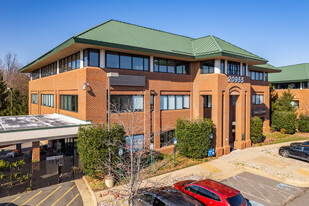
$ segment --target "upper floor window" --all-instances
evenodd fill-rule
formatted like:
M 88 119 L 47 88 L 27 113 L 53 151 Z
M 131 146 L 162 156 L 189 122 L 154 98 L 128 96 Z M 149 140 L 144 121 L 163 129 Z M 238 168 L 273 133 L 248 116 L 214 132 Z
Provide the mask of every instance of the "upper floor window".
M 249 71 L 249 75 L 251 79 L 252 80 L 256 80 L 263 81 L 263 72 L 251 71 Z
M 160 109 L 163 110 L 167 110 L 184 109 L 189 109 L 190 107 L 190 96 L 188 95 L 161 95 L 160 98 Z
M 239 62 L 229 61 L 228 60 L 227 69 L 228 69 L 227 73 L 233 75 L 240 75 L 240 64 Z
M 57 74 L 57 62 L 55 62 L 53 63 L 41 68 L 41 77 L 51 76 L 52 75 Z
M 38 95 L 36 94 L 31 94 L 31 103 L 36 104 L 38 104 Z
M 154 60 L 154 72 L 174 73 L 181 74 L 190 74 L 190 66 L 189 62 L 180 61 L 168 59 L 159 58 L 155 57 Z
M 242 66 L 242 76 L 246 76 L 247 74 L 246 75 L 247 71 L 247 68 L 245 63 L 243 63 Z
M 41 99 L 42 97 L 41 105 L 50 107 L 54 107 L 54 95 L 52 94 L 42 94 Z
M 264 104 L 264 95 L 252 95 L 252 104 L 259 105 L 260 104 Z
M 109 68 L 129 69 L 130 70 L 149 71 L 149 57 L 147 56 L 141 56 L 129 54 L 120 53 L 116 52 L 106 52 L 106 67 Z
M 281 83 L 273 84 L 276 90 L 277 89 L 289 89 L 287 88 L 296 89 L 300 89 L 301 84 L 299 83 L 301 82 L 296 82 L 292 83 Z M 303 88 L 308 88 L 305 86 L 308 86 L 307 83 L 304 83 L 302 84 Z
M 60 109 L 74 112 L 78 112 L 78 95 L 60 95 Z
M 221 60 L 221 66 L 220 64 L 221 69 L 221 73 L 224 74 L 225 74 L 225 60 Z
M 32 80 L 39 79 L 40 77 L 40 69 L 39 69 L 32 71 L 31 76 L 32 76 Z
M 80 52 L 78 52 L 74 54 L 64 58 L 60 60 L 59 61 L 59 73 L 60 73 L 76 69 L 80 68 Z
M 264 74 L 264 81 L 268 81 L 268 73 L 266 71 Z
M 143 112 L 144 108 L 144 96 L 138 95 L 111 95 L 111 106 L 112 110 L 114 113 L 117 112 Z
M 83 54 L 84 66 L 88 66 L 99 67 L 100 51 L 96 49 L 85 49 L 83 52 Z
M 151 95 L 150 98 L 150 110 L 153 111 L 154 109 L 154 95 Z
M 209 60 L 205 61 L 202 61 L 201 64 L 201 74 L 214 73 L 214 60 Z

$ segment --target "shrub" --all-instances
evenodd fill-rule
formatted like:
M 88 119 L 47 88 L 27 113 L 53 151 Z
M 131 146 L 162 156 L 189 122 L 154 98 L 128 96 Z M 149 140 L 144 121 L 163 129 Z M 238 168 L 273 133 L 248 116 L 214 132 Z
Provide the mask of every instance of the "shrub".
M 98 173 L 106 174 L 108 169 L 108 160 L 109 156 L 108 149 L 108 140 L 109 136 L 107 127 L 104 125 L 93 125 L 89 126 L 83 126 L 79 128 L 78 134 L 77 145 L 79 156 L 80 157 L 84 172 L 91 177 L 98 177 Z M 117 157 L 119 148 L 121 147 L 124 148 L 125 144 L 124 131 L 123 127 L 117 124 L 113 124 L 111 128 L 111 141 L 112 167 L 116 168 L 119 160 Z
M 305 133 L 309 132 L 309 115 L 305 114 L 300 114 L 298 122 L 298 128 L 300 132 L 305 132 Z
M 275 111 L 272 116 L 272 126 L 278 131 L 282 130 L 280 129 L 285 129 L 285 133 L 290 134 L 294 134 L 296 130 L 296 115 L 294 112 L 290 111 Z
M 252 143 L 256 143 L 261 142 L 261 141 L 263 137 L 263 123 L 262 119 L 256 116 L 254 117 L 252 117 L 250 121 L 250 135 Z
M 211 133 L 213 133 L 213 123 L 211 119 L 202 119 L 196 120 L 192 122 L 188 120 L 177 119 L 176 123 L 175 136 L 178 142 L 177 147 L 181 155 L 191 158 L 199 159 L 204 158 L 208 156 L 208 151 L 212 146 Z

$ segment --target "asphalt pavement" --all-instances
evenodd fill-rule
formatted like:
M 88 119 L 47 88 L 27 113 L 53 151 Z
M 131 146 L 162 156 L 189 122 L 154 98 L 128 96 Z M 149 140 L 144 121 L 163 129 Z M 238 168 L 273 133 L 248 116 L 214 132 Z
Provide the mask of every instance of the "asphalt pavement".
M 43 188 L 29 192 L 24 193 L 6 197 L 0 199 L 0 206 L 38 206 L 83 206 L 83 202 L 79 192 L 74 182 L 68 182 L 64 183 Z

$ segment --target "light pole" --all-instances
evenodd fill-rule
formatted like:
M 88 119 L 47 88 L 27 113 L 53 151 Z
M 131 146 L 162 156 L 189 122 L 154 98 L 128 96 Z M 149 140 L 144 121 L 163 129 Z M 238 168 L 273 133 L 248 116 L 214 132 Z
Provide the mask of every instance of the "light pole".
M 12 98 L 12 94 L 13 96 L 12 92 L 12 88 L 8 88 L 10 87 L 6 88 L 11 92 L 11 117 L 12 115 L 12 111 L 13 107 L 12 102 L 13 101 Z
M 109 141 L 108 149 L 109 151 L 109 167 L 108 176 L 111 177 L 111 147 L 110 149 L 111 138 L 110 134 L 111 130 L 110 115 L 110 78 L 118 78 L 119 76 L 119 74 L 118 73 L 110 72 L 111 73 L 107 73 L 108 83 L 108 125 Z

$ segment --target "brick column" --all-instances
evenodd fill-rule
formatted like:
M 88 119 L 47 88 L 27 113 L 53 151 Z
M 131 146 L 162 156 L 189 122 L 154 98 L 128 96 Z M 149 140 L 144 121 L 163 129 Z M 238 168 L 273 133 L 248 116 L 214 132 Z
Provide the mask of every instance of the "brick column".
M 246 141 L 242 140 L 242 135 L 244 134 L 244 130 L 245 122 L 244 123 L 245 115 L 245 96 L 243 91 L 241 91 L 241 92 L 237 99 L 236 104 L 236 109 L 235 113 L 236 119 L 235 117 L 236 125 L 235 138 L 234 147 L 237 149 L 243 149 L 246 147 L 245 142 Z
M 251 90 L 250 89 L 247 93 L 246 91 L 246 127 L 245 136 L 246 144 L 246 148 L 251 147 L 250 129 L 250 125 L 251 111 L 251 92 L 250 92 Z
M 150 147 L 150 141 L 151 135 L 150 137 L 151 131 L 150 132 L 151 119 L 150 102 L 150 91 L 148 90 L 147 89 L 144 93 L 144 142 L 146 147 Z
M 36 142 L 32 142 L 32 162 L 36 162 L 40 161 L 40 142 L 38 141 Z
M 223 101 L 223 143 L 224 155 L 229 154 L 230 152 L 229 140 L 230 130 L 230 117 L 229 119 L 230 113 L 230 96 L 228 91 L 226 91 L 224 92 Z
M 152 116 L 153 114 L 153 122 L 154 140 L 154 149 L 160 149 L 160 143 L 161 125 L 161 119 L 160 102 L 160 91 L 157 90 L 156 93 L 158 94 L 154 96 L 154 110 Z

